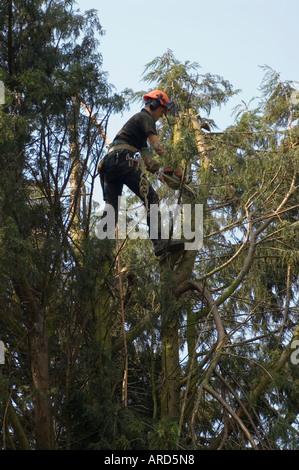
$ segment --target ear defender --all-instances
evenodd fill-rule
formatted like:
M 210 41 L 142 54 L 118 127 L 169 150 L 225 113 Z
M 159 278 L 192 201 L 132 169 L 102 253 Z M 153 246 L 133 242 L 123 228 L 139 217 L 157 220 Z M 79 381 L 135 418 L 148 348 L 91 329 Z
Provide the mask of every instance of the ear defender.
M 154 111 L 155 110 L 160 106 L 161 106 L 161 99 L 164 97 L 162 96 L 164 95 L 160 94 L 158 96 L 151 101 L 149 107 L 150 105 L 150 109 Z

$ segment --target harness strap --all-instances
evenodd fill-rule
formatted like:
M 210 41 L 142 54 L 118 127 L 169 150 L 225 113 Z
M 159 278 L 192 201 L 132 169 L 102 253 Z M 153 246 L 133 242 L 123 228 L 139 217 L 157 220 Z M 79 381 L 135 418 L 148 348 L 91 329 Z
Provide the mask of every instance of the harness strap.
M 134 154 L 138 152 L 138 149 L 128 144 L 118 144 L 120 145 L 115 145 L 109 148 L 108 151 L 108 155 L 113 152 L 124 149 L 124 150 L 128 150 L 134 152 Z

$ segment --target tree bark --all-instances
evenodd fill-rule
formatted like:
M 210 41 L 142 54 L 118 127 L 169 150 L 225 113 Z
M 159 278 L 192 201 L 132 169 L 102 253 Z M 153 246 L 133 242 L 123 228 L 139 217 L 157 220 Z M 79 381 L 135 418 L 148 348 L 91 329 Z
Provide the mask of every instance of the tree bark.
M 14 282 L 16 292 L 20 300 L 21 304 L 27 315 L 28 323 L 28 349 L 30 361 L 33 389 L 33 396 L 35 416 L 35 430 L 36 446 L 37 450 L 52 450 L 52 431 L 51 406 L 49 393 L 50 387 L 48 342 L 47 327 L 45 313 L 40 305 L 36 302 L 27 279 L 24 277 Z
M 162 367 L 163 381 L 161 403 L 161 419 L 174 419 L 178 420 L 180 416 L 180 389 L 181 385 L 180 378 L 179 343 L 179 320 L 176 306 L 176 302 L 179 297 L 178 292 L 180 292 L 179 286 L 189 279 L 192 272 L 197 252 L 197 250 L 188 250 L 181 253 L 175 253 L 161 265 L 161 272 L 164 279 L 169 278 L 170 285 L 165 284 L 162 288 L 167 290 L 161 294 L 167 298 L 172 297 L 172 301 L 165 303 L 167 309 L 162 309 L 162 326 L 161 330 L 162 344 Z M 202 156 L 202 180 L 204 188 L 199 196 L 190 189 L 181 184 L 177 188 L 179 191 L 179 203 L 191 204 L 191 219 L 190 224 L 193 225 L 192 230 L 195 230 L 195 207 L 196 203 L 201 203 L 205 204 L 209 191 L 211 166 L 207 148 L 205 145 L 200 127 L 195 126 L 194 122 L 195 118 L 191 109 L 190 114 L 191 121 L 196 137 L 199 152 Z M 176 126 L 174 133 L 174 145 L 182 137 L 186 124 L 185 119 L 184 115 Z M 188 332 L 190 337 L 195 335 L 195 325 L 189 325 Z M 186 167 L 186 162 L 181 163 Z
M 180 414 L 180 368 L 179 357 L 178 320 L 170 320 L 169 316 L 166 312 L 162 312 L 162 325 L 161 329 L 162 339 L 162 374 L 161 407 L 161 419 L 163 420 L 178 419 Z M 175 312 L 171 314 L 175 316 Z
M 70 155 L 71 165 L 70 184 L 71 188 L 70 209 L 70 219 L 69 226 L 72 239 L 74 243 L 80 242 L 81 232 L 81 216 L 80 212 L 82 177 L 82 171 L 80 161 L 80 156 L 78 138 L 78 123 L 80 107 L 80 103 L 78 98 L 74 97 L 72 100 L 72 118 L 69 131 L 70 133 Z

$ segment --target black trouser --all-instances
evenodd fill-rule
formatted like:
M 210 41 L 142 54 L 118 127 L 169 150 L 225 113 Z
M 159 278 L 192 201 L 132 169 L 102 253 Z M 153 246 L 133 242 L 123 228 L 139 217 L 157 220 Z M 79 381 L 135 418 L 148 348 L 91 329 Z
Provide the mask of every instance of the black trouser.
M 145 203 L 145 199 L 140 193 L 141 170 L 134 164 L 133 155 L 126 150 L 113 155 L 107 156 L 102 176 L 104 199 L 106 203 L 111 205 L 114 209 L 115 217 L 115 225 L 117 225 L 119 208 L 119 196 L 122 196 L 123 185 L 126 185 L 139 198 Z M 150 205 L 159 203 L 159 197 L 150 184 L 146 198 L 147 200 L 147 207 L 150 208 Z M 147 217 L 147 225 L 150 230 L 150 215 L 148 210 Z M 156 240 L 152 240 L 154 244 Z

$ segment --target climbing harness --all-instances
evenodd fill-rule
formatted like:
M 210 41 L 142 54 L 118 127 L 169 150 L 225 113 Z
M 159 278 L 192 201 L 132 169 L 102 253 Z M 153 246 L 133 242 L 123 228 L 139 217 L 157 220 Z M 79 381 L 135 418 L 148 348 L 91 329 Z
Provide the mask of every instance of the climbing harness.
M 108 154 L 111 153 L 116 152 L 119 150 L 128 150 L 132 152 L 133 152 L 134 155 L 138 153 L 138 149 L 128 144 L 117 144 L 119 145 L 114 145 L 108 149 Z

